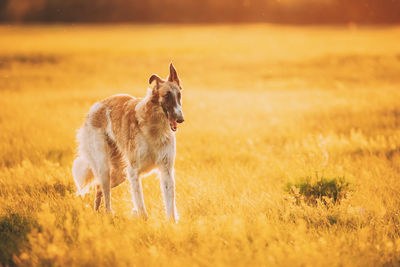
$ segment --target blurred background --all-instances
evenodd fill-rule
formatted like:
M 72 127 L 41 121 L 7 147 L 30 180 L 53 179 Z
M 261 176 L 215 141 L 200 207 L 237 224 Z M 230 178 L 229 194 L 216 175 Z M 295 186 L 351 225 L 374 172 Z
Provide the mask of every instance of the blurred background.
M 378 24 L 396 23 L 400 22 L 400 0 L 394 0 L 223 0 L 219 1 L 205 0 L 101 0 L 0 0 L 0 22 L 76 22 L 99 23 L 108 22 L 165 23 L 230 23 L 261 22 L 299 24 L 338 24 L 349 23 Z

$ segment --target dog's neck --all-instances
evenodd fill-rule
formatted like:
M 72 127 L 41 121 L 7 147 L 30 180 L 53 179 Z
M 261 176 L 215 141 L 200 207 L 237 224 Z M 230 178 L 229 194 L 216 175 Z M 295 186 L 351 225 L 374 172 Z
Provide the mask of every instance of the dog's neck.
M 158 98 L 158 94 L 149 89 L 147 94 L 145 98 L 144 98 L 138 103 L 136 111 L 139 116 L 139 124 L 147 127 L 149 131 L 152 136 L 156 136 L 168 134 L 172 133 L 167 117 L 160 104 Z

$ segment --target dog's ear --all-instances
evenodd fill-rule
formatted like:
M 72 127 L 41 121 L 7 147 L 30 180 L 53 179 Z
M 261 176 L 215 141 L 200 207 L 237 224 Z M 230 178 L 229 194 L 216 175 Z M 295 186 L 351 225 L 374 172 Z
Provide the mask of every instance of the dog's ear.
M 179 84 L 180 82 L 178 77 L 177 72 L 175 68 L 172 63 L 171 61 L 169 68 L 170 66 L 170 72 L 168 77 L 168 81 L 172 82 L 174 81 L 178 83 Z
M 156 83 L 156 88 L 159 88 L 159 85 L 165 82 L 164 80 L 157 75 L 155 74 L 153 74 L 149 79 L 149 84 L 153 84 L 152 83 L 155 79 Z

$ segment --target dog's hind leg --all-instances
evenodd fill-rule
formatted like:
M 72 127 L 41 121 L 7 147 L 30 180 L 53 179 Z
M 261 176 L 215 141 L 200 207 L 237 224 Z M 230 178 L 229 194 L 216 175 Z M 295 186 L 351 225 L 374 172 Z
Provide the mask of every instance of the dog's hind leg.
M 106 150 L 105 146 L 99 146 L 97 155 L 98 155 L 96 170 L 98 179 L 99 179 L 101 191 L 104 198 L 105 208 L 107 212 L 111 212 L 112 211 L 111 206 L 111 185 L 110 172 L 109 161 L 107 157 Z
M 105 208 L 107 212 L 111 212 L 112 211 L 111 206 L 111 180 L 109 174 L 109 169 L 102 171 L 100 176 L 101 188 L 104 197 L 105 207 Z

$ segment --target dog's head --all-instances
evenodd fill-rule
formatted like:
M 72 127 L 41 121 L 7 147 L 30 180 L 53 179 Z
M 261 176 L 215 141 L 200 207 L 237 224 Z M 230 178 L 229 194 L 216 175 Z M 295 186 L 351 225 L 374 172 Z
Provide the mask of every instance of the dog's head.
M 182 88 L 175 68 L 171 62 L 170 65 L 170 72 L 168 78 L 165 80 L 154 74 L 150 77 L 149 82 L 151 85 L 154 81 L 156 83 L 153 89 L 153 94 L 154 98 L 161 106 L 169 122 L 172 131 L 177 131 L 177 123 L 182 123 L 184 120 L 184 116 L 182 110 L 182 106 L 181 92 Z

